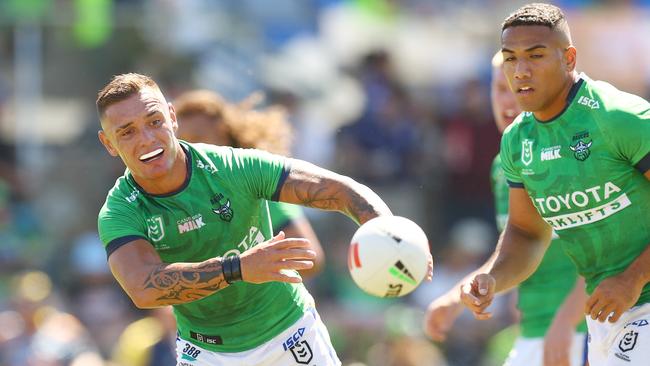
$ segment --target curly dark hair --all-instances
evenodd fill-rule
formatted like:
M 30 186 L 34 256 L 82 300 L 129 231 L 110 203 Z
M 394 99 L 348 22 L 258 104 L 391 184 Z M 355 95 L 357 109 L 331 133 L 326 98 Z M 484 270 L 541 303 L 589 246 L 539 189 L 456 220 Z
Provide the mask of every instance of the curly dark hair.
M 502 31 L 503 31 L 510 27 L 519 26 L 528 26 L 537 25 L 549 27 L 551 29 L 555 29 L 561 24 L 566 22 L 565 16 L 561 9 L 554 5 L 543 3 L 531 3 L 521 7 L 509 15 L 502 24 Z

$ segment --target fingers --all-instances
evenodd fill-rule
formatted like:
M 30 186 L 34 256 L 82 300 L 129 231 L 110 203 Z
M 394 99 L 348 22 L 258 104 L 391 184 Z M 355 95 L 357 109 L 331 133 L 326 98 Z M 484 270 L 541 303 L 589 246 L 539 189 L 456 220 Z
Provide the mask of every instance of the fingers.
M 433 272 L 433 259 L 430 253 L 428 253 L 428 266 L 426 279 L 427 281 L 431 281 L 432 280 Z
M 491 303 L 493 296 L 494 295 L 489 293 L 483 296 L 477 294 L 477 290 L 472 284 L 463 285 L 461 292 L 461 300 L 465 305 L 469 309 L 473 312 L 475 318 L 481 320 L 490 319 L 493 313 L 485 311 L 486 309 Z
M 290 238 L 274 241 L 279 235 L 275 237 L 270 241 L 275 249 L 299 248 L 306 248 L 311 246 L 309 240 L 302 238 Z
M 309 249 L 295 248 L 279 250 L 273 253 L 272 261 L 273 260 L 279 261 L 284 260 L 304 259 L 316 260 L 316 254 L 313 250 Z
M 613 314 L 609 317 L 608 321 L 611 323 L 614 323 L 618 321 L 623 313 L 623 310 L 619 307 L 617 307 L 613 312 Z
M 272 238 L 271 238 L 269 242 L 276 242 L 285 239 L 285 233 L 282 231 L 279 232 L 279 233 Z
M 621 308 L 620 304 L 613 301 L 607 301 L 607 299 L 602 299 L 595 294 L 589 298 L 585 307 L 585 313 L 589 316 L 594 320 L 598 320 L 600 322 L 605 322 L 606 320 L 612 323 L 616 322 L 619 319 L 623 312 Z
M 269 281 L 273 281 L 291 283 L 302 283 L 302 278 L 298 274 L 290 271 L 281 271 L 279 272 L 273 272 L 268 274 L 267 279 Z
M 315 262 L 311 261 L 301 260 L 287 260 L 279 263 L 278 263 L 276 268 L 279 270 L 302 270 L 309 269 L 313 268 Z
M 597 295 L 597 292 L 595 292 L 586 300 L 584 308 L 584 313 L 589 316 L 592 312 L 592 310 L 597 303 L 599 299 Z
M 609 303 L 602 307 L 599 314 L 595 314 L 597 315 L 597 320 L 601 322 L 605 322 L 609 316 L 616 308 L 616 304 L 612 303 Z

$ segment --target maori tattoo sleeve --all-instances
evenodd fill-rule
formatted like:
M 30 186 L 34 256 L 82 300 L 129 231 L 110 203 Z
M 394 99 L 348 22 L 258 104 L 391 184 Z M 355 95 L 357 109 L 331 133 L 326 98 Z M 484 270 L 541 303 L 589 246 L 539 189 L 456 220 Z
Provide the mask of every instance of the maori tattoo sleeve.
M 390 210 L 377 194 L 367 187 L 349 178 L 318 167 L 312 164 L 293 159 L 291 171 L 283 185 L 280 197 L 282 201 L 325 210 L 331 210 L 343 212 L 359 224 L 380 215 L 391 214 Z
M 193 268 L 188 266 L 188 264 L 178 264 L 172 265 L 166 264 L 162 264 L 156 267 L 150 272 L 145 280 L 144 285 L 144 289 L 153 289 L 159 293 L 157 299 L 158 305 L 170 305 L 187 302 L 200 299 L 209 295 L 229 285 L 223 279 L 221 262 L 217 260 L 210 260 L 210 261 L 197 264 Z

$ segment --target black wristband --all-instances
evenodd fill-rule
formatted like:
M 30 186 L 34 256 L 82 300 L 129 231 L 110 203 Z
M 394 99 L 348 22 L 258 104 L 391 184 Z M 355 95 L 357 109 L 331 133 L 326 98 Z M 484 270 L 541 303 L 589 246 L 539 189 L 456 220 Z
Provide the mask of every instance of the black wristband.
M 242 281 L 243 279 L 241 269 L 241 264 L 240 257 L 237 255 L 233 256 L 232 257 L 232 277 L 234 281 Z
M 222 266 L 223 274 L 225 281 L 229 284 L 240 281 L 242 280 L 240 259 L 238 255 L 233 255 L 235 256 L 230 256 L 222 259 Z

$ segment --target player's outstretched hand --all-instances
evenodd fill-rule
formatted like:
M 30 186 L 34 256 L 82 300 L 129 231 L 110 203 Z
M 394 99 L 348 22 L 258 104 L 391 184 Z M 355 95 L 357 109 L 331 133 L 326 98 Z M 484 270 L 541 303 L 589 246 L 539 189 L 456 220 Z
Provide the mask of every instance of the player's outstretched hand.
M 456 299 L 455 301 L 448 296 L 443 296 L 430 303 L 426 311 L 424 321 L 424 331 L 432 340 L 440 342 L 445 341 L 447 334 L 452 327 L 454 322 L 461 313 L 463 309 L 462 304 Z
M 284 232 L 281 232 L 271 239 L 247 250 L 240 255 L 242 277 L 243 281 L 254 283 L 261 283 L 273 281 L 296 283 L 302 282 L 301 277 L 297 273 L 291 270 L 300 270 L 309 269 L 313 267 L 316 254 L 313 250 L 309 249 L 310 244 L 308 240 L 300 238 L 285 238 Z
M 469 282 L 461 286 L 460 291 L 461 291 L 460 298 L 462 303 L 473 312 L 475 318 L 480 320 L 489 319 L 493 313 L 485 311 L 491 303 L 495 294 L 495 288 L 496 280 L 489 274 L 483 273 L 477 275 Z
M 638 279 L 631 277 L 624 273 L 604 279 L 595 289 L 585 304 L 585 313 L 593 319 L 602 322 L 608 320 L 612 323 L 616 322 L 624 312 L 630 309 L 639 299 L 644 284 L 639 283 Z

